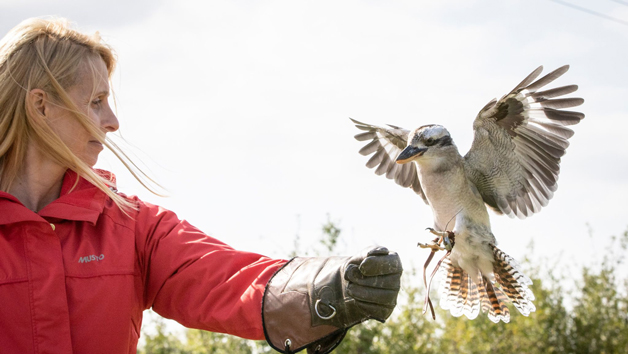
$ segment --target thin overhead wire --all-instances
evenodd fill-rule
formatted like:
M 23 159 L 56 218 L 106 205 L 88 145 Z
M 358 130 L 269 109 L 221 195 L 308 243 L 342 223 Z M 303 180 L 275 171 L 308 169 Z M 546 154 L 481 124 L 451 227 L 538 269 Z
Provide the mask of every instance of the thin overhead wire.
M 626 6 L 628 6 L 628 2 L 619 0 L 609 0 Z
M 626 21 L 619 19 L 594 11 L 590 10 L 586 8 L 571 4 L 571 3 L 566 2 L 559 0 L 548 0 L 568 7 L 569 7 L 583 12 L 609 20 L 623 25 L 628 26 L 628 21 Z M 611 0 L 616 2 L 623 3 L 623 2 L 613 0 Z M 628 5 L 628 3 L 625 4 Z

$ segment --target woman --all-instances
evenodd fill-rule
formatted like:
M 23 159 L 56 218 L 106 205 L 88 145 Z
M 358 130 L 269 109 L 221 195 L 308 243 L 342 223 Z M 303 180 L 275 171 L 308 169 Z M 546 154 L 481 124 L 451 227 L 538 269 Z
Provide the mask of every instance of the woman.
M 108 102 L 110 91 L 109 80 L 116 64 L 114 53 L 97 35 L 89 36 L 71 29 L 64 20 L 29 19 L 23 22 L 7 34 L 0 43 L 0 271 L 0 346 L 7 353 L 135 353 L 144 309 L 150 308 L 189 327 L 226 333 L 252 339 L 267 339 L 272 347 L 282 352 L 308 351 L 326 353 L 339 344 L 348 328 L 370 318 L 384 322 L 395 306 L 402 269 L 398 256 L 382 247 L 377 247 L 351 258 L 295 258 L 289 261 L 271 259 L 254 253 L 238 251 L 198 230 L 169 211 L 118 192 L 113 173 L 92 169 L 105 145 L 120 157 L 126 156 L 105 135 L 118 129 L 119 123 Z

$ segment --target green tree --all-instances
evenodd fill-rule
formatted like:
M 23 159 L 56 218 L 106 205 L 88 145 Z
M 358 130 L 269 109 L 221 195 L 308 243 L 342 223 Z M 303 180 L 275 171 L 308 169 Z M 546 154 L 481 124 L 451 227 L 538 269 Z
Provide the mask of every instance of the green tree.
M 152 320 L 151 322 L 155 327 L 156 334 L 148 333 L 143 329 L 142 333 L 145 340 L 145 345 L 137 350 L 139 354 L 180 354 L 185 353 L 182 342 L 174 335 L 166 330 L 166 323 L 164 319 L 151 311 L 151 315 L 149 316 Z M 152 316 L 153 313 L 156 316 Z
M 563 305 L 562 291 L 559 286 L 549 287 L 540 279 L 532 277 L 536 299 L 535 303 L 537 310 L 528 317 L 520 315 L 515 309 L 511 308 L 511 320 L 509 324 L 491 322 L 484 313 L 480 313 L 476 319 L 469 321 L 466 317 L 456 318 L 446 313 L 442 318 L 444 322 L 442 336 L 439 341 L 439 352 L 464 353 L 559 353 L 569 352 L 566 345 L 567 337 L 567 326 L 569 322 L 568 312 Z
M 616 275 L 619 267 L 624 264 L 628 241 L 628 230 L 620 238 L 612 237 L 610 245 L 606 251 L 599 270 L 594 270 L 594 266 L 583 267 L 580 288 L 580 295 L 576 297 L 573 312 L 573 325 L 570 336 L 573 342 L 573 353 L 615 353 L 626 352 L 628 345 L 628 279 L 618 280 Z
M 332 221 L 330 216 L 331 215 L 327 214 L 327 219 L 326 223 L 322 227 L 323 237 L 320 242 L 324 247 L 324 251 L 323 256 L 327 256 L 335 253 L 341 232 L 341 230 L 337 224 L 337 222 Z
M 179 338 L 171 333 L 169 333 L 164 319 L 153 312 L 150 315 L 155 326 L 155 333 L 143 333 L 145 340 L 145 345 L 137 350 L 141 354 L 231 354 L 235 353 L 240 354 L 254 354 L 269 353 L 273 350 L 263 341 L 252 341 L 229 335 L 211 332 L 195 329 L 184 329 L 184 338 Z
M 257 353 L 255 350 L 255 342 L 228 335 L 204 331 L 195 329 L 191 329 L 186 332 L 186 343 L 184 347 L 186 353 L 211 354 L 231 354 L 235 353 L 250 354 Z
M 441 326 L 438 322 L 432 321 L 430 317 L 422 314 L 423 300 L 422 287 L 414 286 L 419 278 L 415 269 L 411 269 L 404 274 L 397 308 L 391 317 L 386 321 L 385 325 L 374 321 L 369 321 L 350 329 L 345 339 L 335 351 L 339 354 L 350 354 L 354 353 L 365 354 L 386 353 L 393 354 L 416 353 L 438 353 L 438 332 Z

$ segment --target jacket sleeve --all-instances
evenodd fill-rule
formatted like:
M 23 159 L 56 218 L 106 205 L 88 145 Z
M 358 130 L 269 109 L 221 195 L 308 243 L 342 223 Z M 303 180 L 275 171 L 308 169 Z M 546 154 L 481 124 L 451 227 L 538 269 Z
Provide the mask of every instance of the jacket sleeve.
M 272 275 L 285 264 L 287 260 L 274 260 L 255 253 L 239 251 L 205 234 L 184 220 L 179 220 L 176 214 L 163 208 L 138 201 L 139 208 L 136 220 L 136 237 L 139 265 L 144 281 L 143 302 L 146 308 L 151 308 L 164 317 L 173 319 L 187 327 L 230 334 L 249 339 L 262 340 L 264 336 L 261 314 L 262 299 L 265 287 Z

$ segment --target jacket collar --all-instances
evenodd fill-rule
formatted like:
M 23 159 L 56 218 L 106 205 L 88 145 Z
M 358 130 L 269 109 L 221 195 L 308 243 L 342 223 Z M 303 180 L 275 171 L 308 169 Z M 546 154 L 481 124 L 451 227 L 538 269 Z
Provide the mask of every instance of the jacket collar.
M 103 211 L 108 198 L 107 195 L 86 180 L 79 177 L 74 171 L 68 170 L 64 176 L 60 197 L 36 213 L 25 207 L 19 200 L 9 193 L 4 192 L 0 192 L 0 225 L 25 221 L 46 221 L 42 218 L 53 218 L 65 220 L 84 221 L 95 224 L 98 218 Z M 115 177 L 112 173 L 102 170 L 95 170 L 95 172 L 109 181 L 108 185 L 115 190 Z

